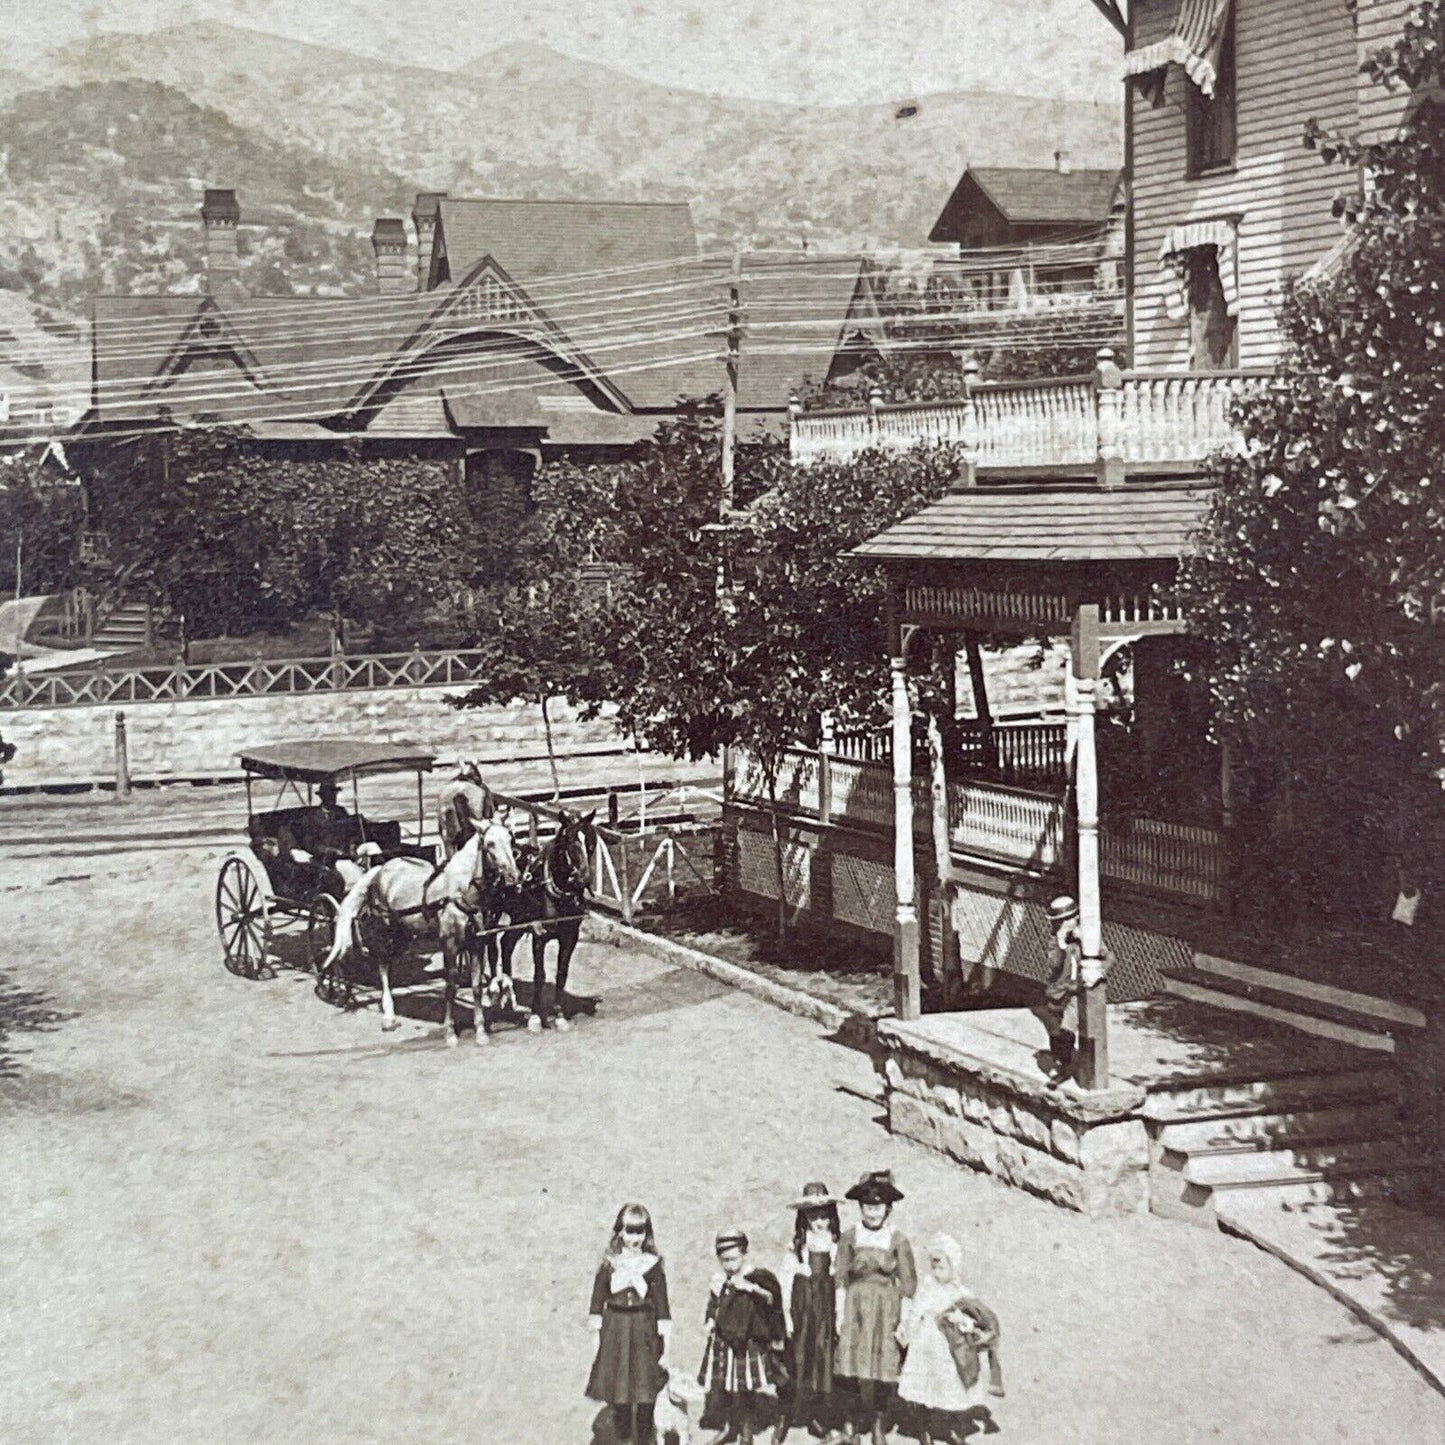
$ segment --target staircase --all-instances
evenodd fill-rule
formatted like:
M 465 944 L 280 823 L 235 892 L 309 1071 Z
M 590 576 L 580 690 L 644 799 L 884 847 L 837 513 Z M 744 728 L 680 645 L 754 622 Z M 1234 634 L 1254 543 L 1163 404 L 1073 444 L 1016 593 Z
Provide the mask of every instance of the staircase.
M 1390 1000 L 1198 953 L 1189 969 L 1166 971 L 1166 990 L 1175 996 L 1215 1008 L 1251 1015 L 1347 1046 L 1336 1069 L 1253 1078 L 1236 1070 L 1236 1078 L 1151 1087 L 1143 1112 L 1150 1136 L 1151 1208 L 1155 1213 L 1212 1227 L 1226 1223 L 1238 1203 L 1251 1209 L 1387 1195 L 1421 1167 L 1420 1152 L 1400 1121 L 1401 1085 L 1393 1057 L 1396 1031 L 1425 1026 L 1423 1013 Z
M 150 638 L 149 608 L 145 603 L 125 602 L 115 607 L 96 630 L 92 639 L 95 646 L 120 650 L 137 650 L 147 646 Z
M 1320 1037 L 1384 1053 L 1393 1052 L 1392 1029 L 1424 1027 L 1425 1019 L 1419 1010 L 1386 999 L 1319 982 L 1203 954 L 1196 954 L 1189 969 L 1165 970 L 1165 991 L 1180 998 L 1277 1022 Z

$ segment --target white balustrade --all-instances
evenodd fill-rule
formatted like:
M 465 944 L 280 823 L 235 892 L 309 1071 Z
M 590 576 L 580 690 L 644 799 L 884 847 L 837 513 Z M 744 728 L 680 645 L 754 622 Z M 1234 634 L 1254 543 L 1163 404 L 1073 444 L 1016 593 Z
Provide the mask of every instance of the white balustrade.
M 792 418 L 791 452 L 795 463 L 847 460 L 871 448 L 905 449 L 915 445 L 951 445 L 974 454 L 980 468 L 1069 467 L 1090 470 L 1102 460 L 1121 456 L 1129 466 L 1194 464 L 1239 444 L 1230 411 L 1236 399 L 1262 380 L 1266 373 L 1167 374 L 1112 372 L 1112 384 L 1099 385 L 1099 377 L 1065 378 L 1030 383 L 974 386 L 968 397 L 953 401 L 872 407 L 855 411 L 799 413 Z

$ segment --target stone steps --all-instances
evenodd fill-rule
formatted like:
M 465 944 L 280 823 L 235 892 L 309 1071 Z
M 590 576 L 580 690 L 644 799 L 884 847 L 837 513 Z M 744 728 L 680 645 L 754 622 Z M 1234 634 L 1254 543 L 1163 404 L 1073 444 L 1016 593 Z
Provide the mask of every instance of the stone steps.
M 1362 1067 L 1247 1082 L 1176 1087 L 1151 1094 L 1143 1110 L 1150 1137 L 1150 1209 L 1162 1216 L 1218 1228 L 1218 1199 L 1246 1191 L 1287 1200 L 1290 1190 L 1312 1189 L 1321 1201 L 1342 1198 L 1358 1181 L 1405 1174 L 1416 1166 L 1418 1152 L 1401 1127 L 1401 1082 L 1388 1054 L 1362 1054 Z
M 1219 1190 L 1247 1189 L 1312 1183 L 1336 1176 L 1349 1177 L 1406 1171 L 1419 1164 L 1419 1153 L 1414 1141 L 1401 1137 L 1367 1138 L 1242 1153 L 1211 1153 L 1188 1158 L 1181 1171 L 1189 1183 Z
M 1369 1103 L 1387 1099 L 1399 1101 L 1398 1079 L 1392 1066 L 1384 1060 L 1365 1067 L 1329 1073 L 1310 1073 L 1232 1083 L 1203 1085 L 1185 1084 L 1150 1092 L 1143 1110 L 1147 1122 L 1163 1126 L 1176 1122 L 1233 1118 L 1352 1103 Z
M 1375 1139 L 1392 1135 L 1398 1125 L 1398 1105 L 1393 1100 L 1356 1102 L 1287 1112 L 1265 1111 L 1167 1124 L 1156 1137 L 1165 1160 L 1181 1162 L 1202 1154 L 1213 1156 L 1280 1150 L 1312 1144 Z

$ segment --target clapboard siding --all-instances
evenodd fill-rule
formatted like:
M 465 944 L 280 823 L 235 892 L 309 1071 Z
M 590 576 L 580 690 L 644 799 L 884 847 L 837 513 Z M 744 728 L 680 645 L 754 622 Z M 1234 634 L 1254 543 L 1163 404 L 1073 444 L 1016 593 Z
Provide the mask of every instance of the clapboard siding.
M 1301 143 L 1306 123 L 1313 118 L 1327 127 L 1355 130 L 1359 114 L 1359 42 L 1344 0 L 1237 0 L 1238 160 L 1233 171 L 1186 180 L 1185 78 L 1177 67 L 1170 67 L 1163 106 L 1156 108 L 1130 87 L 1135 133 L 1133 197 L 1136 241 L 1135 365 L 1146 368 L 1185 368 L 1189 364 L 1187 323 L 1170 321 L 1165 313 L 1165 283 L 1157 258 L 1169 228 L 1191 220 L 1238 218 L 1239 361 L 1245 367 L 1271 366 L 1279 357 L 1276 304 L 1286 276 L 1307 270 L 1337 242 L 1342 228 L 1332 214 L 1332 201 L 1349 180 L 1339 169 L 1328 167 Z M 1135 45 L 1143 46 L 1170 33 L 1180 0 L 1135 0 Z
M 1392 44 L 1401 37 L 1404 20 L 1411 6 L 1411 0 L 1359 0 L 1356 22 L 1360 67 L 1373 53 Z M 1362 71 L 1358 79 L 1359 124 L 1362 138 L 1368 141 L 1377 141 L 1386 137 L 1401 124 L 1409 99 L 1408 92 L 1402 90 L 1393 92 L 1373 83 Z

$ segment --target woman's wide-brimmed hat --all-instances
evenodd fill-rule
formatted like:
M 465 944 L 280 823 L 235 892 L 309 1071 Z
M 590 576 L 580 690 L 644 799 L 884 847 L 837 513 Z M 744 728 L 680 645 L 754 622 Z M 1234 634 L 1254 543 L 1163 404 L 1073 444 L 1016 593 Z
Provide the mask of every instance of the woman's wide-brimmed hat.
M 892 1205 L 905 1197 L 894 1183 L 891 1170 L 867 1171 L 854 1186 L 847 1191 L 846 1198 L 859 1203 L 882 1203 Z
M 1079 906 L 1073 897 L 1066 895 L 1062 895 L 1052 900 L 1049 906 L 1048 915 L 1051 924 L 1055 926 L 1079 917 Z
M 818 1182 L 809 1182 L 803 1186 L 801 1196 L 793 1200 L 788 1207 L 795 1211 L 821 1209 L 836 1205 L 842 1202 L 839 1196 L 832 1194 L 825 1183 Z

